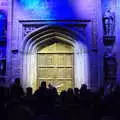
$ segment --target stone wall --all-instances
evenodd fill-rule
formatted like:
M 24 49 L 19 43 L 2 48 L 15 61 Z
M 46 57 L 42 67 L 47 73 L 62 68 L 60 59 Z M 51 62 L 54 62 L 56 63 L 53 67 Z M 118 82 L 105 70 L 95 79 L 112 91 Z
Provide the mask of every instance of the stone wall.
M 117 62 L 117 81 L 120 85 L 120 45 L 119 47 L 120 43 L 120 11 L 119 13 L 120 9 L 120 1 L 118 0 L 116 0 L 116 39 L 114 51 L 116 52 Z
M 8 0 L 1 0 L 0 3 L 0 10 L 5 10 L 7 13 L 8 4 Z
M 1 0 L 0 3 L 0 85 L 3 85 L 6 81 L 6 38 L 7 36 L 6 35 L 7 29 L 6 25 L 7 27 L 7 9 L 8 5 L 7 0 Z

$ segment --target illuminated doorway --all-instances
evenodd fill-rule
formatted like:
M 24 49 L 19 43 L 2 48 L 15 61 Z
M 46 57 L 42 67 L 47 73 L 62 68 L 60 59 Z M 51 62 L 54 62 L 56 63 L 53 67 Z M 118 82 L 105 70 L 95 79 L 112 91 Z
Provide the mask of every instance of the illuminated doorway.
M 89 68 L 88 53 L 86 45 L 81 42 L 82 38 L 81 36 L 77 36 L 74 32 L 69 30 L 68 28 L 53 26 L 44 26 L 46 27 L 36 29 L 36 30 L 32 32 L 27 36 L 25 38 L 23 46 L 23 59 L 21 59 L 21 66 L 22 70 L 21 68 L 22 81 L 24 88 L 31 86 L 32 87 L 34 91 L 39 87 L 41 81 L 45 80 L 46 82 L 47 80 L 47 84 L 50 83 L 57 87 L 60 92 L 62 89 L 66 89 L 70 87 L 76 87 L 80 88 L 82 83 L 83 84 L 87 84 L 89 86 L 90 79 Z
M 73 46 L 70 45 L 65 43 L 59 42 L 53 42 L 53 43 L 43 47 L 38 50 L 37 55 L 37 87 L 39 87 L 41 81 L 46 81 L 47 85 L 50 83 L 57 88 L 59 92 L 63 90 L 67 90 L 68 88 L 72 88 L 74 85 L 74 58 L 73 56 L 74 50 Z

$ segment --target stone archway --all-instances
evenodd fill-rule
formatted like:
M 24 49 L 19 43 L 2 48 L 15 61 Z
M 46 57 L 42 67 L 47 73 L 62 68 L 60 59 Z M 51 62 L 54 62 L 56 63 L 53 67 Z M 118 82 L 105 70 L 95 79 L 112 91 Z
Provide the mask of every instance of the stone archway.
M 66 28 L 59 26 L 44 26 L 46 27 L 36 29 L 36 30 L 27 35 L 24 41 L 23 46 L 23 62 L 22 66 L 23 70 L 22 72 L 23 78 L 23 86 L 26 87 L 30 86 L 34 88 L 34 90 L 36 89 L 37 75 L 37 50 L 41 47 L 47 44 L 52 42 L 56 39 L 58 41 L 66 43 L 73 46 L 74 50 L 74 80 L 75 86 L 73 87 L 80 87 L 81 84 L 86 83 L 89 87 L 89 65 L 88 60 L 87 47 L 81 42 L 80 41 L 81 37 L 74 32 Z

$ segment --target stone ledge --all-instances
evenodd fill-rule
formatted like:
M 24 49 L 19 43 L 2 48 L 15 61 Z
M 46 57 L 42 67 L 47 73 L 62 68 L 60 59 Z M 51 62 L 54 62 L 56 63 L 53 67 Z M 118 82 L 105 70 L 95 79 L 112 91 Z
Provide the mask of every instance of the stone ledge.
M 103 36 L 103 42 L 105 46 L 113 45 L 115 42 L 115 38 L 116 40 L 115 36 Z

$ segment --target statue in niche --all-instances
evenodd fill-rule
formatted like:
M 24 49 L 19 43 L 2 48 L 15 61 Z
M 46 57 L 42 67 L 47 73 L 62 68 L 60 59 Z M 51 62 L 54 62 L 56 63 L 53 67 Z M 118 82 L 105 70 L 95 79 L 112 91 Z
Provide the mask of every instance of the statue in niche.
M 112 13 L 111 9 L 107 9 L 104 14 L 103 17 L 103 24 L 104 30 L 104 34 L 108 36 L 112 36 L 114 34 L 115 22 L 115 16 L 113 12 Z

